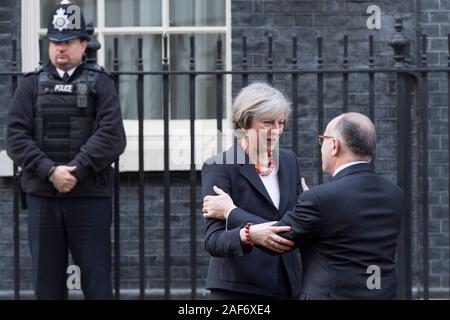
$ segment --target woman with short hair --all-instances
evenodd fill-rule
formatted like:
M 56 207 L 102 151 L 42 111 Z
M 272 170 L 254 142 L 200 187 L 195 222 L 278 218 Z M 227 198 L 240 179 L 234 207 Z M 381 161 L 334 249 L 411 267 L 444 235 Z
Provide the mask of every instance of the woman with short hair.
M 291 250 L 294 243 L 277 235 L 274 239 L 274 250 L 283 254 L 275 255 L 259 247 L 252 248 L 253 244 L 251 240 L 251 224 L 279 220 L 285 211 L 293 207 L 298 196 L 302 191 L 297 159 L 293 152 L 278 148 L 279 140 L 284 131 L 287 119 L 290 113 L 290 104 L 287 98 L 278 90 L 264 83 L 256 82 L 242 89 L 234 101 L 232 109 L 232 120 L 235 133 L 235 141 L 230 149 L 207 160 L 202 167 L 202 192 L 204 197 L 205 237 L 205 248 L 211 254 L 206 286 L 211 292 L 211 299 L 296 299 L 300 296 L 301 276 L 301 264 L 298 250 Z M 235 206 L 221 210 L 215 210 L 212 199 L 220 202 L 220 197 L 228 197 L 229 194 Z M 289 227 L 273 227 L 278 232 L 289 231 Z

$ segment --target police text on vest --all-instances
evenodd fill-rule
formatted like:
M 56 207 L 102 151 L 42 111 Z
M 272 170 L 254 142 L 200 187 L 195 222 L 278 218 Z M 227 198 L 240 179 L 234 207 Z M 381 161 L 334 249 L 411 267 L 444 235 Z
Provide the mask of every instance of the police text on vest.
M 57 84 L 59 85 L 55 85 L 54 91 L 57 92 L 69 93 L 73 93 L 73 85 L 63 85 Z

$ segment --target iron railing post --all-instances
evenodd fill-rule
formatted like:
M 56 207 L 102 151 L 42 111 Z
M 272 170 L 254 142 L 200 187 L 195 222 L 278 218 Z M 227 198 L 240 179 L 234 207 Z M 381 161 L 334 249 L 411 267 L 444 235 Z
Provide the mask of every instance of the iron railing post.
M 117 159 L 114 164 L 114 231 L 114 277 L 115 299 L 118 300 L 120 299 L 120 180 L 119 159 Z M 119 70 L 118 47 L 118 38 L 114 38 L 114 52 L 113 67 L 113 71 L 117 73 Z M 116 91 L 119 96 L 119 89 L 120 91 L 119 82 L 119 75 L 115 73 L 113 77 Z
M 20 210 L 19 206 L 20 190 L 20 174 L 19 169 L 16 163 L 14 163 L 13 168 L 13 235 L 14 257 L 14 296 L 15 300 L 20 300 Z M 12 42 L 12 56 L 11 63 L 12 71 L 15 72 L 17 71 L 17 41 L 14 39 Z M 12 77 L 12 93 L 14 94 L 17 88 L 18 76 L 13 74 Z
M 408 42 L 407 38 L 403 34 L 403 26 L 402 19 L 397 16 L 395 26 L 395 33 L 390 43 L 394 51 L 394 56 L 397 79 L 397 135 L 398 139 L 397 143 L 398 147 L 397 166 L 397 182 L 403 191 L 406 211 L 403 218 L 400 239 L 398 255 L 399 279 L 399 294 L 400 298 L 410 300 L 412 297 L 412 224 L 411 216 L 412 200 L 412 145 L 411 136 L 412 132 L 411 127 L 411 93 L 410 76 L 404 71 L 407 67 L 406 61 L 406 49 Z
M 97 52 L 101 47 L 101 45 L 94 36 L 94 27 L 92 22 L 87 25 L 88 41 L 88 45 L 85 52 L 86 60 L 87 63 L 94 64 L 97 62 Z

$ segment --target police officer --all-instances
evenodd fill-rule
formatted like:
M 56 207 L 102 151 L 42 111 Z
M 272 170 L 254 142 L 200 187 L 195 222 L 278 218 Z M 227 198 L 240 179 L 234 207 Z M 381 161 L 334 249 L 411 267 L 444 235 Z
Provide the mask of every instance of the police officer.
M 112 210 L 111 198 L 113 177 L 111 165 L 125 149 L 126 142 L 119 101 L 113 82 L 103 68 L 82 61 L 87 45 L 86 23 L 79 7 L 65 0 L 51 11 L 48 25 L 49 55 L 50 61 L 33 72 L 24 76 L 16 92 L 9 110 L 7 129 L 7 154 L 22 168 L 21 185 L 25 193 L 28 206 L 28 225 L 35 294 L 38 299 L 67 299 L 67 258 L 69 250 L 80 271 L 81 287 L 86 299 L 112 299 L 112 289 L 110 276 L 111 260 L 111 244 L 110 233 Z

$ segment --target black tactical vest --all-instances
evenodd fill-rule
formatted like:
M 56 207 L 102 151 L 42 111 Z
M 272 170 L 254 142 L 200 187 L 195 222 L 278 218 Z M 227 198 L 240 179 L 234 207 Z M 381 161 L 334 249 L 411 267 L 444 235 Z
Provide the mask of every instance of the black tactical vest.
M 69 83 L 64 83 L 61 79 L 43 69 L 37 74 L 38 78 L 38 86 L 37 101 L 35 105 L 34 138 L 41 150 L 47 154 L 49 158 L 57 164 L 66 164 L 70 162 L 80 150 L 96 129 L 95 116 L 95 108 L 93 98 L 94 89 L 98 76 L 98 72 L 85 68 L 77 79 Z

